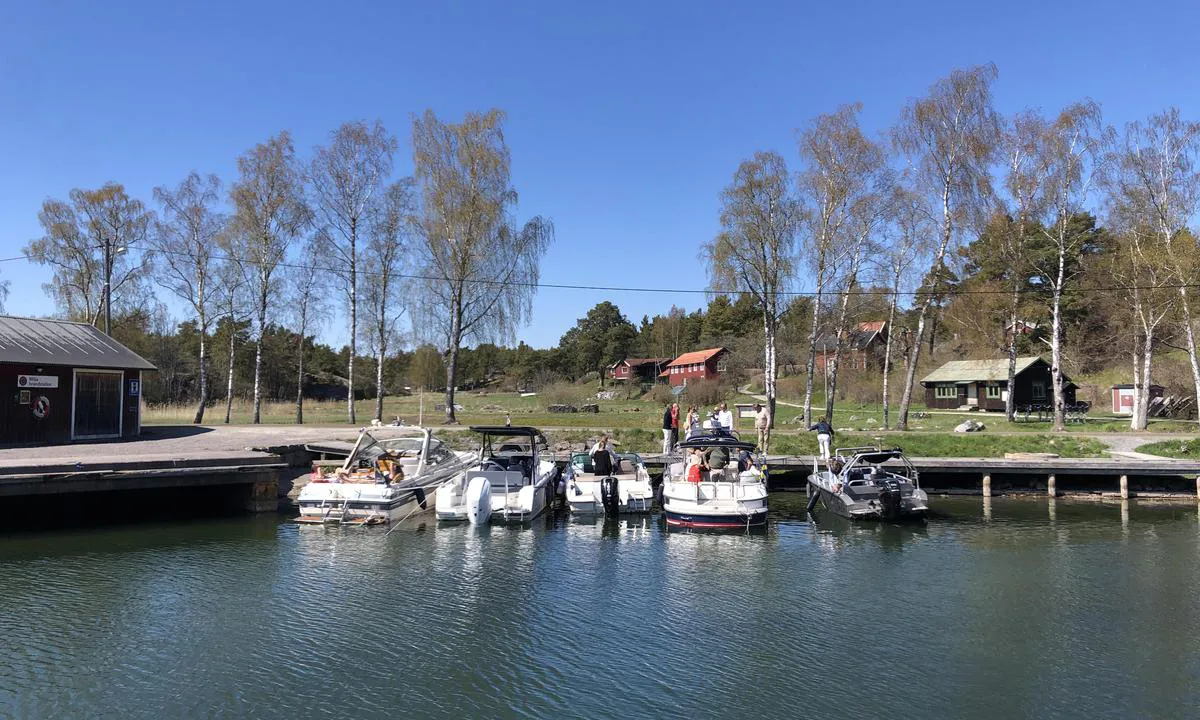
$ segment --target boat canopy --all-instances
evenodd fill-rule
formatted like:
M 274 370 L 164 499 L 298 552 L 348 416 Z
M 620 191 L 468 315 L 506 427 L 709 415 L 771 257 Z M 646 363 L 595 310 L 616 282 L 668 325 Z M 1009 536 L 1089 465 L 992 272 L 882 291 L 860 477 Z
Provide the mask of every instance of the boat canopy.
M 743 441 L 731 435 L 713 433 L 695 435 L 679 443 L 677 446 L 685 449 L 719 447 L 738 450 L 743 449 L 753 451 L 757 445 L 751 442 Z
M 544 443 L 545 439 L 542 432 L 536 428 L 529 426 L 508 426 L 500 425 L 498 426 L 470 426 L 469 429 L 473 432 L 490 435 L 527 436 L 540 438 Z
M 876 464 L 903 457 L 903 450 L 898 448 L 883 450 L 877 450 L 857 454 L 856 457 L 859 462 L 864 462 Z

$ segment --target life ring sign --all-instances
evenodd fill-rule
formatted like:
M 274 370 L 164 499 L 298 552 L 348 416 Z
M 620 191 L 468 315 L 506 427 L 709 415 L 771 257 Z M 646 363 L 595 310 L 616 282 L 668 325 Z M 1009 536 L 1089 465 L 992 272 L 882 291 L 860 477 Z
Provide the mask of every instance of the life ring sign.
M 50 410 L 50 402 L 47 396 L 42 395 L 35 400 L 32 406 L 32 413 L 36 418 L 41 419 L 46 417 Z

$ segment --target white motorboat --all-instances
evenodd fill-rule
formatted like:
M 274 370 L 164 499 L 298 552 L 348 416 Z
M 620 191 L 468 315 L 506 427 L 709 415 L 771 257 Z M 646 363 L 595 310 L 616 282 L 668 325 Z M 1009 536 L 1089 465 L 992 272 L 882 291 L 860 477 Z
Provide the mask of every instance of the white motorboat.
M 528 521 L 540 515 L 552 502 L 560 471 L 547 447 L 547 440 L 540 431 L 533 427 L 475 426 L 469 429 L 481 435 L 479 452 L 470 466 L 437 489 L 436 498 L 436 515 L 439 520 L 460 521 L 482 524 L 491 521 Z
M 756 467 L 738 473 L 737 458 L 742 451 L 753 452 L 755 444 L 742 441 L 723 431 L 712 430 L 691 437 L 678 445 L 685 454 L 669 458 L 664 471 L 662 491 L 662 504 L 668 527 L 704 529 L 760 529 L 766 527 L 768 508 L 767 477 Z M 699 471 L 699 477 L 689 480 L 686 454 L 698 448 L 711 457 L 711 452 L 725 451 L 728 463 L 725 468 Z
M 831 512 L 850 519 L 916 520 L 924 519 L 928 511 L 928 496 L 920 487 L 918 472 L 900 449 L 883 450 L 875 447 L 836 448 L 833 458 L 827 462 L 825 469 L 820 469 L 816 460 L 808 481 L 809 500 L 807 510 L 811 511 L 819 500 Z
M 600 514 L 615 515 L 625 513 L 649 513 L 652 509 L 654 494 L 650 476 L 638 453 L 617 453 L 615 467 L 598 471 L 589 452 L 573 453 L 567 472 L 565 487 L 565 498 L 571 512 L 577 514 Z
M 439 486 L 467 466 L 475 458 L 473 453 L 451 451 L 426 428 L 388 428 L 363 429 L 346 461 L 330 475 L 316 469 L 309 483 L 302 488 L 297 499 L 300 510 L 299 522 L 318 524 L 375 524 L 392 522 L 431 509 L 429 498 Z

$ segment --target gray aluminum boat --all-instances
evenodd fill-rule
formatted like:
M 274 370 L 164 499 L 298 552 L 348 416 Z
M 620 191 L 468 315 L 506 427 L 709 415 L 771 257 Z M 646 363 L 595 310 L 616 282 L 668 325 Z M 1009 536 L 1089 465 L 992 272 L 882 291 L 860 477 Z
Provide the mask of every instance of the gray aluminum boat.
M 918 473 L 900 449 L 883 450 L 876 447 L 838 448 L 822 470 L 814 459 L 813 471 L 808 480 L 808 510 L 812 511 L 819 500 L 829 511 L 846 518 L 896 521 L 924 519 L 928 511 L 928 495 L 920 489 Z

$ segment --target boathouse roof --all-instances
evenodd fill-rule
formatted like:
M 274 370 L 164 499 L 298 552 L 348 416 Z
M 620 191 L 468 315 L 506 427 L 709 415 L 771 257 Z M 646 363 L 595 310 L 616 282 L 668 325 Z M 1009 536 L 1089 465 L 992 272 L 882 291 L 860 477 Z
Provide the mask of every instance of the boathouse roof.
M 108 369 L 156 370 L 152 364 L 109 336 L 89 324 L 57 320 L 0 316 L 0 363 L 65 366 Z

